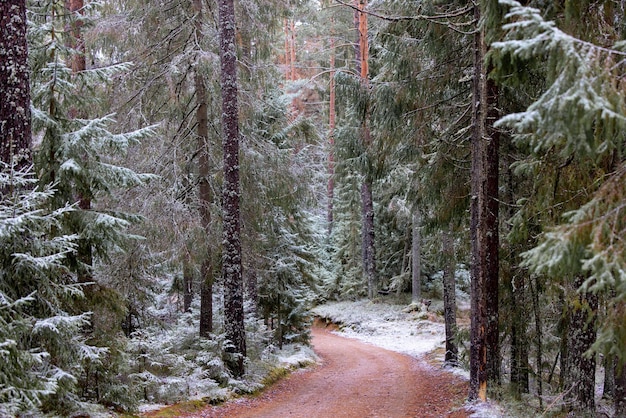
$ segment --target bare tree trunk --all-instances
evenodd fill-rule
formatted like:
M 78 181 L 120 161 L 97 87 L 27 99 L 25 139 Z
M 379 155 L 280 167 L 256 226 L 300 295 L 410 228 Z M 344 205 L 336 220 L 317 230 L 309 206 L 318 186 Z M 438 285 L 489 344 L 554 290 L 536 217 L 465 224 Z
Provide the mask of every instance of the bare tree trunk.
M 375 260 L 374 219 L 373 199 L 372 192 L 372 180 L 371 173 L 365 172 L 363 182 L 361 186 L 362 212 L 362 248 L 363 266 L 364 274 L 367 280 L 368 292 L 368 296 L 371 300 L 375 295 L 377 286 Z M 362 89 L 369 90 L 369 50 L 367 20 L 367 15 L 364 11 L 366 6 L 366 0 L 354 0 L 358 9 L 355 13 L 355 21 L 358 31 L 358 49 L 357 58 L 358 72 L 360 73 Z M 361 136 L 365 151 L 367 154 L 371 144 L 371 136 L 369 126 L 369 111 L 366 110 L 362 123 Z
M 474 39 L 474 64 L 473 97 L 472 102 L 473 112 L 472 118 L 473 128 L 471 143 L 471 191 L 470 216 L 471 264 L 470 268 L 471 278 L 471 315 L 470 338 L 470 387 L 468 397 L 470 401 L 478 399 L 485 401 L 487 396 L 487 378 L 486 365 L 487 357 L 485 336 L 487 324 L 486 319 L 486 310 L 484 293 L 485 281 L 479 232 L 481 227 L 481 179 L 484 168 L 482 156 L 483 152 L 483 138 L 486 134 L 483 108 L 485 104 L 483 90 L 483 86 L 484 34 L 483 30 L 477 30 Z M 477 3 L 474 7 L 474 17 L 476 22 L 480 22 L 481 10 Z
M 194 67 L 195 77 L 197 140 L 197 147 L 199 155 L 198 170 L 199 181 L 198 186 L 199 205 L 202 225 L 207 239 L 205 259 L 202 263 L 201 270 L 200 314 L 199 335 L 203 337 L 208 338 L 213 330 L 213 316 L 212 312 L 213 296 L 213 284 L 211 254 L 212 245 L 209 241 L 211 221 L 211 206 L 213 202 L 213 192 L 209 180 L 210 174 L 209 155 L 208 118 L 207 96 L 204 76 L 200 62 L 196 62 Z M 196 17 L 194 22 L 195 36 L 200 45 L 204 35 L 202 30 L 203 20 L 203 8 L 201 0 L 193 0 L 193 6 Z M 199 61 L 200 53 L 197 58 Z
M 193 271 L 189 260 L 185 260 L 183 264 L 183 312 L 189 312 L 191 308 L 191 304 L 193 300 Z
M 615 365 L 614 369 L 615 373 L 614 382 L 615 380 L 614 393 L 615 411 L 614 418 L 626 418 L 626 362 L 622 361 L 622 365 Z
M 458 366 L 458 349 L 456 343 L 457 326 L 456 321 L 456 297 L 455 274 L 455 265 L 454 246 L 451 235 L 451 227 L 446 231 L 442 232 L 442 240 L 443 252 L 445 259 L 445 265 L 443 275 L 444 321 L 445 319 L 445 344 L 446 348 L 445 357 L 445 363 L 452 366 Z
M 419 208 L 416 206 L 413 211 L 412 220 L 412 239 L 411 256 L 412 266 L 411 270 L 412 276 L 412 302 L 415 303 L 419 302 L 421 297 L 421 240 L 420 231 L 421 221 Z
M 219 24 L 222 100 L 222 115 L 224 170 L 223 203 L 223 265 L 222 269 L 224 289 L 225 335 L 231 343 L 226 352 L 231 355 L 227 360 L 227 364 L 235 376 L 242 376 L 244 372 L 244 361 L 246 354 L 246 347 L 244 321 L 240 226 L 239 143 L 238 109 L 237 94 L 238 89 L 235 32 L 235 17 L 233 0 L 219 0 Z
M 595 375 L 596 365 L 595 356 L 588 357 L 584 354 L 590 349 L 596 338 L 596 316 L 598 304 L 597 296 L 590 293 L 578 291 L 585 279 L 581 276 L 577 276 L 569 293 L 571 298 L 568 304 L 569 327 L 567 329 L 567 354 L 565 366 L 568 371 L 563 389 L 567 398 L 574 404 L 574 408 L 584 413 L 593 413 L 595 409 Z
M 499 260 L 498 256 L 499 246 L 498 222 L 499 212 L 498 194 L 499 134 L 493 127 L 497 114 L 496 106 L 498 91 L 493 81 L 488 79 L 484 61 L 488 48 L 485 38 L 485 28 L 480 28 L 475 35 L 474 46 L 473 121 L 471 182 L 472 190 L 470 233 L 472 241 L 472 287 L 470 375 L 470 399 L 487 400 L 487 380 L 499 384 L 500 368 L 498 314 Z M 474 11 L 477 23 L 481 21 L 481 8 L 476 4 Z
M 604 356 L 603 366 L 605 371 L 604 376 L 603 388 L 603 392 L 602 399 L 614 399 L 616 371 L 615 372 L 616 364 L 616 357 L 612 355 Z
M 484 214 L 485 254 L 484 264 L 485 272 L 485 297 L 487 321 L 487 327 L 485 336 L 487 348 L 487 378 L 496 385 L 500 385 L 500 369 L 501 365 L 499 339 L 499 226 L 499 143 L 500 135 L 498 130 L 494 129 L 494 125 L 499 117 L 497 109 L 498 95 L 498 88 L 493 80 L 489 79 L 486 82 L 486 102 L 488 107 L 486 118 L 486 128 L 487 134 L 485 148 L 485 180 Z M 491 67 L 486 70 L 485 76 L 491 72 Z
M 86 70 L 85 47 L 82 32 L 83 23 L 80 17 L 83 13 L 84 4 L 83 0 L 67 0 L 66 5 L 72 18 L 69 28 L 70 35 L 69 40 L 69 45 L 75 52 L 71 57 L 70 66 L 74 76 L 79 73 Z M 79 282 L 84 283 L 92 281 L 92 273 L 91 268 L 93 264 L 93 253 L 91 243 L 88 239 L 81 238 L 78 243 L 77 254 L 77 258 L 79 265 L 77 273 Z M 79 192 L 78 199 L 78 207 L 84 211 L 89 211 L 92 207 L 92 191 L 88 188 Z M 70 118 L 75 118 L 79 117 L 80 110 L 76 107 L 72 107 L 69 112 Z
M 331 52 L 330 59 L 330 84 L 329 88 L 330 92 L 329 113 L 329 144 L 328 167 L 328 179 L 327 196 L 328 202 L 327 211 L 328 233 L 329 237 L 331 235 L 333 224 L 334 183 L 335 158 L 334 155 L 334 140 L 336 120 L 336 113 L 335 104 L 336 98 L 335 79 L 335 41 L 333 36 L 331 34 L 330 45 Z
M 285 17 L 284 23 L 285 55 L 284 59 L 285 61 L 285 78 L 288 82 L 291 78 L 291 65 L 290 63 L 291 59 L 290 44 L 291 46 L 290 39 L 291 39 L 290 34 L 290 29 L 289 20 Z
M 290 68 L 291 80 L 297 80 L 295 61 L 296 63 L 296 31 L 295 22 L 292 18 L 290 21 L 290 51 L 291 55 L 290 60 Z
M 32 139 L 30 113 L 30 91 L 28 61 L 27 38 L 26 4 L 25 0 L 0 2 L 0 91 L 2 95 L 0 102 L 0 161 L 17 170 L 27 167 L 32 163 L 31 152 L 31 143 Z

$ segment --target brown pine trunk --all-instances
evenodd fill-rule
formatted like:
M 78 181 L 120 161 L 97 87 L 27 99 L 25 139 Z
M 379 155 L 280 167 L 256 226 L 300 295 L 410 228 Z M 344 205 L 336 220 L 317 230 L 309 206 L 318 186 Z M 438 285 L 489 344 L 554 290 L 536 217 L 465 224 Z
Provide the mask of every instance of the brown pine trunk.
M 374 226 L 374 217 L 372 187 L 372 178 L 371 173 L 366 172 L 361 187 L 362 213 L 362 253 L 364 274 L 367 280 L 368 292 L 368 298 L 373 299 L 376 294 L 377 280 L 376 281 Z M 368 91 L 369 87 L 369 61 L 368 57 L 369 51 L 367 21 L 367 14 L 363 12 L 366 6 L 366 0 L 355 0 L 357 7 L 355 18 L 358 32 L 358 48 L 355 47 L 357 59 L 358 71 L 360 75 L 362 88 Z M 361 137 L 364 147 L 367 154 L 371 144 L 371 137 L 368 121 L 370 113 L 366 110 L 362 123 L 361 132 Z
M 0 61 L 0 91 L 2 95 L 0 102 L 0 161 L 19 170 L 31 165 L 31 144 L 30 93 L 27 42 L 26 2 L 22 0 L 17 1 L 0 1 L 0 50 L 2 54 Z
M 295 22 L 292 18 L 290 21 L 290 55 L 291 53 L 290 62 L 290 68 L 291 80 L 297 80 L 295 63 L 296 61 L 296 33 Z
M 207 237 L 211 235 L 210 227 L 211 221 L 211 206 L 213 202 L 213 194 L 209 180 L 210 173 L 209 158 L 208 113 L 206 88 L 203 74 L 199 61 L 195 67 L 196 116 L 197 130 L 197 146 L 199 155 L 198 170 L 199 179 L 198 186 L 199 203 L 201 222 Z M 213 288 L 211 244 L 207 238 L 207 251 L 201 269 L 201 287 L 199 336 L 208 337 L 213 330 L 213 317 L 212 310 Z M 193 0 L 193 6 L 196 17 L 194 23 L 196 40 L 200 43 L 204 36 L 202 31 L 203 17 L 203 8 L 201 0 Z
M 224 164 L 223 207 L 223 265 L 222 270 L 224 290 L 225 334 L 231 345 L 226 349 L 229 356 L 226 361 L 234 376 L 242 376 L 244 372 L 244 361 L 246 354 L 246 347 L 244 323 L 240 227 L 239 145 L 237 65 L 235 42 L 235 17 L 233 0 L 219 0 L 219 21 L 222 105 L 223 153 Z
M 291 69 L 290 60 L 291 62 L 290 41 L 291 37 L 290 36 L 290 27 L 288 19 L 284 18 L 284 32 L 285 46 L 284 44 L 285 52 L 284 60 L 285 66 L 284 70 L 285 72 L 285 79 L 289 82 L 291 75 L 290 67 Z
M 69 28 L 70 33 L 69 44 L 75 52 L 71 58 L 70 66 L 74 75 L 82 71 L 86 70 L 85 46 L 81 31 L 83 24 L 80 19 L 83 12 L 84 3 L 83 0 L 68 0 L 66 4 L 69 11 L 72 16 L 72 21 Z M 91 268 L 93 264 L 93 255 L 91 243 L 87 240 L 82 239 L 78 241 L 77 258 L 80 264 L 77 274 L 79 282 L 84 283 L 92 281 L 92 277 Z M 86 190 L 78 195 L 78 207 L 84 211 L 91 211 L 92 196 L 90 190 Z M 69 110 L 70 117 L 75 118 L 80 116 L 80 109 L 74 107 Z
M 446 349 L 445 356 L 445 363 L 452 366 L 458 366 L 458 349 L 456 343 L 457 324 L 456 323 L 456 297 L 455 274 L 455 265 L 454 246 L 451 235 L 451 228 L 442 233 L 442 249 L 445 260 L 445 265 L 443 275 L 444 321 L 445 319 L 445 345 Z

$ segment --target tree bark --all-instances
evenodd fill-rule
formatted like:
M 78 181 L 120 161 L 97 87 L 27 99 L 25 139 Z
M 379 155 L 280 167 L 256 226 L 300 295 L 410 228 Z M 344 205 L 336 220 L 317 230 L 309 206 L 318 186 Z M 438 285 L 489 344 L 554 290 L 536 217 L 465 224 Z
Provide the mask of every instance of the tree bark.
M 468 397 L 470 401 L 478 399 L 485 401 L 487 386 L 486 361 L 487 356 L 485 339 L 486 325 L 486 311 L 484 295 L 484 280 L 479 239 L 480 207 L 481 201 L 480 197 L 481 175 L 483 168 L 482 156 L 484 129 L 484 120 L 482 108 L 485 102 L 482 101 L 482 86 L 484 51 L 484 34 L 482 30 L 477 30 L 474 39 L 474 76 L 473 80 L 472 117 L 473 130 L 471 141 L 471 191 L 470 214 L 471 263 L 470 268 L 471 280 L 470 297 L 471 301 L 470 352 L 470 387 Z M 481 13 L 479 5 L 474 5 L 474 18 L 476 22 L 480 22 Z
M 374 216 L 372 187 L 373 185 L 371 173 L 366 170 L 361 187 L 362 213 L 362 247 L 363 269 L 367 281 L 368 291 L 368 298 L 373 299 L 376 294 L 377 281 L 376 278 L 375 255 Z M 355 21 L 358 31 L 357 67 L 361 80 L 361 87 L 365 90 L 369 90 L 369 61 L 368 57 L 369 51 L 367 21 L 367 15 L 364 11 L 366 4 L 366 0 L 355 0 L 358 9 L 355 16 Z M 361 139 L 364 146 L 365 153 L 368 154 L 371 143 L 371 135 L 369 127 L 369 111 L 366 110 L 363 116 L 361 131 Z
M 335 103 L 336 99 L 335 78 L 335 41 L 333 36 L 331 34 L 330 43 L 330 48 L 331 52 L 330 59 L 330 79 L 329 92 L 330 96 L 329 105 L 329 132 L 328 136 L 329 140 L 328 169 L 328 176 L 327 197 L 328 201 L 327 210 L 328 234 L 330 236 L 332 232 L 333 223 L 334 185 L 335 158 L 334 153 L 334 140 L 336 120 L 336 114 Z
M 213 193 L 209 179 L 210 175 L 209 153 L 208 118 L 207 96 L 205 82 L 200 62 L 196 62 L 194 69 L 194 76 L 196 99 L 197 146 L 199 155 L 198 166 L 198 174 L 199 178 L 198 187 L 199 204 L 201 221 L 207 239 L 205 259 L 202 263 L 201 272 L 201 287 L 199 335 L 208 338 L 213 330 L 213 321 L 212 306 L 213 302 L 212 251 L 212 245 L 209 241 L 211 221 L 211 207 L 213 203 Z M 202 30 L 203 20 L 203 8 L 201 0 L 193 0 L 193 7 L 196 14 L 194 25 L 196 40 L 200 45 L 204 35 Z
M 412 217 L 412 240 L 411 257 L 412 289 L 412 302 L 415 303 L 419 302 L 421 298 L 421 240 L 420 231 L 421 221 L 419 208 L 415 206 Z
M 2 98 L 0 102 L 0 161 L 17 170 L 20 170 L 32 164 L 31 151 L 31 144 L 30 93 L 28 59 L 27 40 L 26 0 L 0 2 L 0 88 L 2 92 Z
M 446 349 L 445 356 L 445 363 L 452 366 L 458 366 L 458 349 L 456 343 L 457 326 L 456 321 L 456 297 L 455 274 L 455 265 L 454 246 L 451 234 L 451 227 L 446 231 L 442 232 L 442 240 L 443 252 L 445 259 L 445 265 L 443 273 L 443 286 L 445 333 L 445 345 Z
M 614 385 L 615 418 L 626 418 L 626 362 L 622 361 L 621 366 L 617 364 L 614 368 L 615 373 L 614 381 Z
M 473 118 L 471 178 L 470 234 L 472 242 L 471 271 L 472 278 L 471 295 L 471 311 L 470 386 L 469 399 L 487 400 L 487 379 L 499 383 L 500 367 L 498 319 L 499 252 L 498 218 L 499 214 L 498 194 L 499 136 L 493 125 L 497 116 L 496 104 L 498 92 L 494 82 L 488 79 L 488 72 L 485 68 L 484 61 L 488 48 L 485 38 L 485 31 L 483 27 L 475 33 L 474 44 Z M 476 4 L 474 12 L 476 22 L 481 22 L 481 8 Z
M 222 270 L 224 289 L 225 333 L 227 338 L 231 343 L 226 350 L 228 355 L 227 362 L 229 368 L 236 377 L 244 374 L 244 359 L 246 355 L 246 347 L 244 321 L 240 226 L 239 143 L 237 65 L 235 35 L 235 17 L 233 0 L 219 0 L 219 26 L 222 99 L 223 159 L 224 180 L 223 191 L 223 265 Z
M 590 349 L 596 338 L 596 317 L 598 305 L 597 295 L 578 291 L 584 281 L 583 276 L 578 276 L 574 281 L 574 286 L 570 290 L 570 299 L 568 306 L 569 325 L 567 331 L 567 355 L 565 365 L 567 371 L 565 383 L 563 388 L 567 398 L 573 403 L 575 409 L 585 413 L 593 413 L 595 409 L 595 375 L 596 365 L 595 356 L 588 357 L 584 354 Z

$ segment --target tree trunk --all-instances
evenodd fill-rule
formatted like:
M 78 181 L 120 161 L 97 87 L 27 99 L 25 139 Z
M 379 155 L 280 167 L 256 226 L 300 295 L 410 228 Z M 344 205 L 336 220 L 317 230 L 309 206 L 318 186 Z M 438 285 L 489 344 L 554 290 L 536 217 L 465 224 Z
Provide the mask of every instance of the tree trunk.
M 595 356 L 588 357 L 584 354 L 590 349 L 596 338 L 596 316 L 598 304 L 597 296 L 592 294 L 578 291 L 585 279 L 581 276 L 577 276 L 574 282 L 574 287 L 570 289 L 570 300 L 568 304 L 569 327 L 567 329 L 567 354 L 565 366 L 567 370 L 566 378 L 563 389 L 567 399 L 574 403 L 574 408 L 584 413 L 593 413 L 595 409 L 595 373 L 596 365 Z
M 335 41 L 331 34 L 330 45 L 330 79 L 329 92 L 330 96 L 329 107 L 329 133 L 328 176 L 327 196 L 328 202 L 327 211 L 328 233 L 329 237 L 332 231 L 333 223 L 334 184 L 335 157 L 334 156 L 334 140 L 336 120 L 336 113 L 335 104 L 336 98 L 335 79 Z
M 493 127 L 499 116 L 497 109 L 498 95 L 498 88 L 493 80 L 487 79 L 486 84 L 487 93 L 486 97 L 487 109 L 486 129 L 487 133 L 485 148 L 486 163 L 485 168 L 485 179 L 486 177 L 484 204 L 485 229 L 483 229 L 485 236 L 484 244 L 486 253 L 484 261 L 485 275 L 485 297 L 487 321 L 486 337 L 487 353 L 487 378 L 496 385 L 500 385 L 500 369 L 501 365 L 499 341 L 499 212 L 499 142 L 500 136 L 499 131 Z M 491 72 L 491 67 L 486 70 L 485 76 Z
M 191 306 L 193 299 L 193 272 L 192 267 L 189 260 L 185 260 L 183 264 L 183 312 L 190 312 Z
M 512 393 L 518 397 L 523 393 L 528 393 L 529 387 L 528 353 L 527 332 L 527 322 L 523 310 L 527 305 L 524 296 L 524 291 L 525 287 L 524 278 L 513 267 L 511 276 L 509 280 L 505 279 L 508 284 L 509 301 L 511 313 L 510 329 L 511 345 L 511 357 L 510 376 Z
M 604 357 L 603 365 L 604 369 L 603 396 L 602 394 L 602 399 L 614 399 L 615 388 L 616 366 L 616 357 L 612 355 L 608 355 Z
M 84 4 L 83 0 L 70 0 L 66 3 L 72 18 L 69 29 L 70 34 L 69 41 L 69 46 L 75 51 L 71 58 L 70 66 L 74 75 L 86 70 L 85 46 L 81 31 L 83 26 L 80 15 L 84 14 L 83 10 Z M 78 271 L 77 273 L 79 282 L 83 283 L 92 282 L 92 277 L 93 253 L 91 243 L 89 239 L 81 238 L 78 243 L 77 256 L 79 263 Z M 86 212 L 91 210 L 92 206 L 92 190 L 88 184 L 86 189 L 79 190 L 78 195 L 78 206 L 81 210 Z M 72 107 L 69 112 L 70 118 L 76 118 L 80 117 L 80 110 L 76 107 Z
M 219 0 L 219 24 L 222 100 L 222 114 L 224 174 L 223 197 L 223 265 L 222 270 L 224 290 L 225 334 L 230 343 L 227 349 L 227 365 L 235 376 L 242 376 L 244 372 L 244 359 L 246 355 L 246 347 L 244 321 L 240 227 L 239 154 L 239 134 L 237 93 L 238 89 L 237 78 L 237 64 L 235 42 L 235 17 L 233 0 Z
M 374 216 L 372 186 L 373 186 L 371 173 L 367 172 L 363 173 L 364 178 L 361 188 L 362 210 L 362 248 L 363 268 L 364 274 L 367 280 L 368 292 L 368 298 L 373 299 L 376 294 L 377 281 L 376 278 L 375 255 L 374 226 Z M 357 68 L 360 75 L 362 89 L 369 90 L 369 62 L 368 57 L 369 51 L 367 21 L 367 15 L 364 11 L 366 4 L 366 0 L 355 0 L 358 9 L 355 16 L 355 21 L 358 31 Z M 366 110 L 362 120 L 361 137 L 366 154 L 368 154 L 371 143 L 371 136 L 369 126 L 369 111 Z
M 622 365 L 616 365 L 614 368 L 615 374 L 614 381 L 615 383 L 614 390 L 615 414 L 614 415 L 615 418 L 626 418 L 626 362 L 622 361 Z
M 290 68 L 291 80 L 297 80 L 295 61 L 296 63 L 296 31 L 295 22 L 292 18 L 290 21 L 290 51 L 291 55 L 290 60 Z
M 445 259 L 445 265 L 443 273 L 443 287 L 444 309 L 445 331 L 445 345 L 446 349 L 445 356 L 445 363 L 452 366 L 458 366 L 458 349 L 456 343 L 457 326 L 456 321 L 456 297 L 455 274 L 455 265 L 454 246 L 451 234 L 451 227 L 446 231 L 442 232 L 442 240 L 443 252 Z
M 210 338 L 210 336 L 213 331 L 213 289 L 212 266 L 210 259 L 206 258 L 201 267 L 200 313 L 199 328 L 199 335 L 204 338 Z
M 27 167 L 32 163 L 31 148 L 30 94 L 27 39 L 26 2 L 22 0 L 17 1 L 0 1 L 0 89 L 2 96 L 0 103 L 0 161 L 17 170 Z
M 415 303 L 420 302 L 421 296 L 421 245 L 420 228 L 421 224 L 419 208 L 415 206 L 412 217 L 412 237 L 411 258 L 412 264 L 411 268 L 412 278 L 412 302 Z
M 479 233 L 481 225 L 481 177 L 484 169 L 482 160 L 483 138 L 485 134 L 484 118 L 482 108 L 485 103 L 482 99 L 483 82 L 484 34 L 482 30 L 477 30 L 474 39 L 474 75 L 473 79 L 472 116 L 473 131 L 471 141 L 471 174 L 470 229 L 471 253 L 470 268 L 471 280 L 470 297 L 471 301 L 470 352 L 470 385 L 468 397 L 470 401 L 478 399 L 485 401 L 487 396 L 487 384 L 486 363 L 487 359 L 485 335 L 486 329 L 486 311 L 484 293 L 484 266 L 481 257 L 481 245 Z M 479 5 L 474 5 L 474 17 L 476 22 L 480 22 L 481 13 Z
M 499 134 L 492 126 L 497 117 L 496 105 L 498 92 L 494 82 L 488 79 L 484 64 L 484 60 L 488 49 L 485 38 L 485 32 L 483 27 L 475 33 L 474 44 L 473 119 L 471 183 L 472 191 L 470 233 L 472 241 L 472 265 L 471 269 L 472 279 L 471 313 L 470 386 L 469 399 L 487 400 L 487 379 L 499 383 L 500 367 L 498 317 L 499 260 L 498 256 L 499 246 L 498 223 L 499 209 L 498 196 Z M 481 21 L 481 8 L 477 5 L 474 9 L 476 23 Z
M 207 95 L 204 77 L 200 62 L 195 62 L 194 75 L 196 101 L 197 145 L 199 155 L 198 166 L 198 174 L 199 178 L 198 187 L 199 204 L 201 221 L 207 239 L 205 259 L 202 263 L 201 272 L 201 290 L 199 335 L 208 338 L 213 329 L 212 318 L 213 291 L 212 262 L 212 245 L 209 241 L 211 222 L 211 207 L 213 203 L 213 193 L 209 179 L 210 175 L 209 154 L 208 119 Z M 193 0 L 193 7 L 196 14 L 194 25 L 196 40 L 200 45 L 204 35 L 202 30 L 203 20 L 203 8 L 201 0 Z M 197 58 L 199 61 L 200 53 Z

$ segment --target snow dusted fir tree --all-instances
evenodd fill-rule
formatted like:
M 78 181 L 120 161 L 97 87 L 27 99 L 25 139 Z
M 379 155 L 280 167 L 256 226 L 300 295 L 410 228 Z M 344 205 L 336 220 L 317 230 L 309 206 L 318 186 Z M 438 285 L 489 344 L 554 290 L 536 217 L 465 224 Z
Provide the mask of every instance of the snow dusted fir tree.
M 63 263 L 82 285 L 86 298 L 67 307 L 67 311 L 79 314 L 90 311 L 96 313 L 84 331 L 91 344 L 109 348 L 107 358 L 89 358 L 83 366 L 83 373 L 79 377 L 82 395 L 85 399 L 117 405 L 129 406 L 133 403 L 123 386 L 115 381 L 122 348 L 116 338 L 124 311 L 124 302 L 114 289 L 103 283 L 94 281 L 94 270 L 99 262 L 106 262 L 112 251 L 122 250 L 127 240 L 134 238 L 127 233 L 127 227 L 140 217 L 99 206 L 99 201 L 118 190 L 142 185 L 150 176 L 113 164 L 113 156 L 124 154 L 133 143 L 152 134 L 152 128 L 147 128 L 125 133 L 113 133 L 115 121 L 112 115 L 100 110 L 98 97 L 104 94 L 114 75 L 129 68 L 129 63 L 100 68 L 86 68 L 86 48 L 81 31 L 89 27 L 90 16 L 97 17 L 97 1 L 68 9 L 65 1 L 45 1 L 29 4 L 29 21 L 30 63 L 32 74 L 33 132 L 37 142 L 34 152 L 35 170 L 41 184 L 54 184 L 56 191 L 47 202 L 51 211 L 62 208 L 68 203 L 76 203 L 75 210 L 62 214 L 56 227 L 50 230 L 50 236 L 77 235 L 76 250 L 68 254 Z
M 78 398 L 74 392 L 84 361 L 98 359 L 106 350 L 87 345 L 80 329 L 90 321 L 87 312 L 74 315 L 68 313 L 75 301 L 83 295 L 82 288 L 64 265 L 67 255 L 76 250 L 76 235 L 58 235 L 50 238 L 50 231 L 61 228 L 61 219 L 74 211 L 70 206 L 51 211 L 45 209 L 55 192 L 48 187 L 41 190 L 33 189 L 36 179 L 20 172 L 9 175 L 4 171 L 0 176 L 0 186 L 5 190 L 10 187 L 15 191 L 4 195 L 0 207 L 0 416 L 13 416 L 22 412 L 36 413 L 56 411 L 66 413 L 78 407 Z
M 575 9 L 584 5 L 573 2 L 566 6 L 566 22 L 587 41 L 564 32 L 553 22 L 544 20 L 539 10 L 523 6 L 513 0 L 500 0 L 509 8 L 506 39 L 493 45 L 497 53 L 495 60 L 501 74 L 507 74 L 517 65 L 547 58 L 546 87 L 542 94 L 523 112 L 508 115 L 498 122 L 499 126 L 512 128 L 517 142 L 531 149 L 531 158 L 518 164 L 517 169 L 532 173 L 558 166 L 554 183 L 534 188 L 541 194 L 542 189 L 549 189 L 544 202 L 532 197 L 525 201 L 520 211 L 539 210 L 549 205 L 560 208 L 554 225 L 543 232 L 537 246 L 524 254 L 523 265 L 535 273 L 545 275 L 563 283 L 566 298 L 564 310 L 569 326 L 562 338 L 565 342 L 561 364 L 564 390 L 580 410 L 594 411 L 594 393 L 595 357 L 584 354 L 589 350 L 617 360 L 614 398 L 617 417 L 626 415 L 626 403 L 624 399 L 626 328 L 626 249 L 625 245 L 626 159 L 626 103 L 623 92 L 623 69 L 626 58 L 624 35 L 606 22 L 624 23 L 624 10 L 607 2 L 605 7 L 589 11 Z M 598 26 L 576 25 L 576 18 L 584 15 L 589 19 L 598 19 Z M 606 317 L 599 322 L 598 303 L 604 304 Z M 568 195 L 568 190 L 576 190 L 575 195 Z

